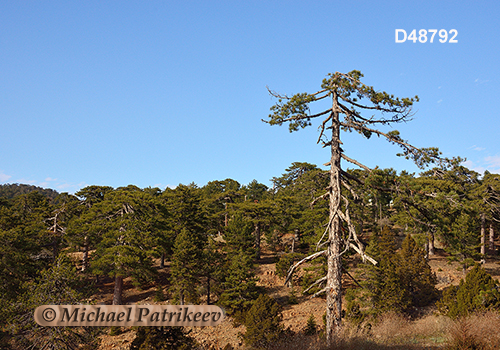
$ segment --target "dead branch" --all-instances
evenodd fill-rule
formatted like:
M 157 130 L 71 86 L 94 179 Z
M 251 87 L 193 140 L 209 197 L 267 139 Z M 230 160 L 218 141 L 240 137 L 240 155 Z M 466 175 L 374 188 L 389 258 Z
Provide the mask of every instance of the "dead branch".
M 366 260 L 367 260 L 373 264 L 373 265 L 377 265 L 378 262 L 369 256 L 365 254 L 364 255 Z M 352 243 L 350 243 L 350 247 L 352 248 L 361 255 L 361 252 L 357 246 Z
M 326 286 L 325 288 L 324 288 L 316 293 L 310 297 L 310 299 L 314 298 L 319 295 L 325 292 L 326 292 L 327 288 Z
M 344 272 L 353 280 L 355 284 L 362 288 L 365 288 L 348 272 L 343 266 L 342 268 L 343 272 Z
M 318 201 L 324 199 L 330 195 L 330 193 L 328 192 L 316 198 L 310 203 L 310 207 L 312 208 L 316 203 Z
M 357 194 L 347 182 L 343 179 L 341 179 L 341 182 L 344 187 L 348 190 L 350 191 L 353 196 L 354 200 L 358 200 L 359 198 L 359 196 Z
M 327 250 L 323 250 L 323 251 L 318 252 L 311 255 L 301 260 L 291 267 L 289 269 L 287 273 L 287 277 L 285 281 L 285 285 L 288 283 L 295 269 L 302 264 L 308 261 L 314 260 L 316 258 L 324 254 L 326 254 Z
M 327 276 L 325 276 L 317 280 L 312 284 L 305 290 L 304 289 L 303 294 L 305 294 L 306 293 L 316 285 L 317 285 L 327 280 Z
M 341 157 L 345 160 L 360 167 L 369 172 L 373 171 L 371 169 L 355 160 L 350 158 L 343 153 L 341 153 Z

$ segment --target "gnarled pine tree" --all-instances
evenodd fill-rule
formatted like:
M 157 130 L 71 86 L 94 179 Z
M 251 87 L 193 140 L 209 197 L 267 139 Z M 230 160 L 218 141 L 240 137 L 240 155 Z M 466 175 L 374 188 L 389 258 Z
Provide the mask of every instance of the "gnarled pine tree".
M 318 199 L 329 198 L 329 218 L 327 228 L 317 245 L 318 249 L 326 245 L 326 249 L 318 252 L 302 260 L 290 268 L 288 278 L 292 275 L 295 268 L 302 263 L 326 254 L 327 258 L 327 276 L 316 283 L 326 281 L 326 287 L 320 291 L 327 294 L 326 329 L 327 343 L 332 344 L 335 329 L 341 325 L 341 290 L 342 268 L 341 257 L 351 247 L 363 257 L 376 265 L 376 261 L 365 255 L 363 245 L 357 238 L 354 226 L 350 219 L 348 199 L 342 195 L 342 185 L 356 197 L 351 185 L 352 181 L 362 181 L 344 171 L 341 166 L 341 158 L 370 172 L 368 167 L 345 155 L 341 147 L 340 135 L 341 131 L 356 131 L 367 138 L 374 134 L 402 148 L 402 153 L 398 154 L 412 160 L 421 168 L 438 159 L 440 153 L 437 148 L 416 148 L 401 138 L 398 131 L 383 132 L 376 127 L 408 121 L 411 117 L 411 107 L 418 97 L 401 99 L 375 89 L 360 82 L 361 72 L 355 70 L 346 74 L 337 72 L 329 75 L 323 81 L 320 91 L 313 93 L 299 93 L 290 97 L 268 90 L 278 101 L 271 109 L 269 120 L 262 120 L 272 125 L 281 125 L 288 122 L 290 132 L 312 125 L 311 119 L 324 118 L 319 126 L 320 134 L 317 142 L 331 148 L 331 160 L 325 165 L 330 166 L 330 182 L 326 193 L 313 201 L 313 205 Z M 310 113 L 310 104 L 328 98 L 333 102 L 330 108 L 314 114 Z M 363 117 L 364 112 L 378 112 L 381 116 Z M 331 131 L 331 136 L 326 135 L 327 131 Z M 327 239 L 323 242 L 325 235 Z

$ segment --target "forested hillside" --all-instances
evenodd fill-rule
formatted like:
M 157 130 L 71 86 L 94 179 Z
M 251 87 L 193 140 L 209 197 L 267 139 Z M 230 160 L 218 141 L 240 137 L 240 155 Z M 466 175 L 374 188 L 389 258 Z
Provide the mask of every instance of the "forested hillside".
M 73 195 L 61 193 L 52 201 L 51 192 L 34 191 L 2 196 L 0 200 L 0 275 L 3 347 L 25 348 L 61 342 L 58 348 L 71 348 L 64 344 L 97 344 L 102 329 L 75 330 L 39 327 L 32 319 L 34 307 L 46 304 L 73 304 L 86 301 L 96 295 L 102 283 L 113 284 L 112 304 L 131 303 L 123 293 L 126 282 L 146 289 L 156 286 L 156 301 L 177 304 L 213 303 L 224 307 L 230 317 L 247 327 L 246 344 L 276 343 L 292 335 L 276 325 L 273 336 L 264 341 L 261 334 L 270 330 L 252 328 L 259 318 L 270 317 L 279 325 L 279 316 L 262 312 L 275 309 L 273 299 L 258 298 L 273 293 L 259 282 L 255 268 L 273 255 L 277 275 L 285 277 L 290 266 L 318 250 L 317 244 L 328 222 L 328 200 L 319 200 L 311 207 L 311 202 L 322 194 L 328 185 L 329 172 L 308 163 L 296 162 L 272 180 L 272 189 L 254 180 L 245 186 L 232 179 L 214 180 L 201 187 L 191 184 L 163 189 L 155 188 L 88 186 Z M 497 310 L 500 300 L 498 285 L 478 263 L 496 260 L 496 235 L 500 214 L 500 175 L 486 172 L 483 176 L 457 163 L 448 168 L 438 167 L 418 175 L 386 169 L 346 171 L 363 181 L 351 183 L 352 192 L 345 188 L 341 194 L 350 200 L 349 213 L 368 256 L 378 261 L 376 266 L 349 252 L 343 255 L 345 271 L 350 273 L 344 277 L 344 320 L 362 325 L 388 312 L 417 317 L 425 307 L 436 307 L 442 314 L 455 317 L 476 311 Z M 308 263 L 305 269 L 296 269 L 288 284 L 288 298 L 278 300 L 282 307 L 312 295 L 323 298 L 325 258 Z M 438 252 L 459 264 L 464 280 L 458 286 L 436 289 L 437 279 L 428 262 Z M 319 318 L 311 331 L 323 327 Z M 362 194 L 358 199 L 353 197 L 354 192 Z M 346 240 L 349 231 L 343 226 Z
M 11 199 L 17 196 L 22 194 L 26 194 L 30 192 L 37 191 L 47 197 L 51 199 L 55 199 L 59 193 L 53 189 L 47 188 L 42 188 L 37 186 L 24 184 L 0 184 L 0 197 Z
M 116 336 L 123 332 L 133 336 L 123 348 L 135 349 L 194 348 L 227 349 L 233 345 L 251 348 L 289 348 L 290 344 L 301 344 L 298 348 L 359 348 L 358 339 L 368 349 L 384 346 L 455 346 L 462 348 L 498 348 L 500 339 L 472 334 L 467 317 L 478 317 L 477 312 L 493 312 L 489 326 L 497 324 L 500 298 L 497 262 L 497 238 L 500 220 L 500 175 L 487 172 L 480 174 L 465 167 L 463 158 L 443 158 L 437 147 L 417 148 L 402 138 L 398 130 L 382 131 L 383 127 L 410 120 L 412 105 L 419 97 L 399 98 L 361 83 L 360 71 L 329 74 L 317 92 L 288 96 L 269 91 L 277 100 L 266 122 L 272 125 L 288 125 L 290 133 L 311 126 L 314 118 L 320 118 L 318 143 L 332 150 L 328 171 L 306 162 L 293 162 L 282 175 L 271 178 L 272 188 L 254 180 L 244 185 L 233 179 L 213 180 L 204 185 L 180 184 L 175 188 L 88 186 L 71 195 L 24 185 L 2 185 L 0 195 L 1 347 L 19 349 L 51 349 L 98 348 L 117 347 L 102 335 Z M 103 329 L 96 327 L 41 327 L 33 321 L 33 311 L 39 305 L 102 303 L 121 305 L 146 302 L 175 304 L 215 304 L 223 307 L 233 324 L 224 329 L 244 327 L 238 342 L 224 338 L 223 345 L 209 333 L 194 339 L 182 328 Z M 366 140 L 375 135 L 402 149 L 399 155 L 412 161 L 423 171 L 419 174 L 367 167 L 344 153 L 341 134 L 355 131 Z M 413 332 L 409 340 L 397 333 L 384 337 L 382 324 L 422 319 L 433 312 L 456 322 L 457 331 Z M 302 325 L 283 319 L 284 311 L 290 316 L 304 315 L 304 307 L 311 317 Z M 325 313 L 314 316 L 309 298 L 320 298 Z M 331 107 L 311 115 L 311 107 L 320 100 L 331 101 Z M 341 160 L 356 168 L 342 167 Z M 460 280 L 453 278 L 458 267 Z

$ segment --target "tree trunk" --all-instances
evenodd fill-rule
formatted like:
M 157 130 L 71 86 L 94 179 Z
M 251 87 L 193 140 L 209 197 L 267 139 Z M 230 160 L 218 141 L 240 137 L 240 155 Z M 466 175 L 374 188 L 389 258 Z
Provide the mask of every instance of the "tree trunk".
M 486 246 L 486 242 L 485 223 L 485 213 L 481 214 L 481 246 L 480 251 L 482 258 L 481 257 L 481 262 L 483 265 L 486 261 L 485 262 Z
M 490 254 L 494 255 L 495 253 L 495 247 L 494 240 L 495 238 L 493 224 L 494 223 L 490 222 L 489 227 L 489 246 Z
M 123 277 L 121 276 L 116 276 L 115 279 L 114 289 L 113 300 L 113 305 L 122 305 L 122 301 L 123 281 Z
M 254 230 L 255 228 L 255 237 L 256 255 L 256 259 L 258 260 L 260 259 L 261 251 L 260 242 L 261 236 L 260 223 L 257 222 L 255 225 Z
M 433 231 L 430 231 L 429 234 L 428 245 L 429 243 L 428 248 L 429 248 L 428 251 L 429 256 L 431 256 L 435 255 L 435 236 Z
M 333 99 L 331 152 L 330 171 L 329 204 L 329 242 L 327 250 L 327 277 L 326 292 L 327 296 L 326 325 L 326 335 L 327 343 L 330 348 L 334 342 L 334 332 L 338 330 L 341 324 L 341 317 L 342 305 L 341 301 L 342 277 L 341 244 L 340 219 L 337 211 L 340 210 L 341 192 L 341 181 L 340 177 L 341 167 L 340 131 L 339 118 L 339 108 L 337 104 L 337 95 L 334 94 Z
M 162 252 L 160 263 L 160 267 L 162 270 L 165 266 L 165 254 L 166 253 Z
M 84 272 L 87 270 L 88 266 L 88 253 L 89 249 L 88 236 L 85 236 L 84 241 L 84 251 L 82 261 L 82 266 L 81 271 Z
M 210 291 L 211 293 L 210 286 L 211 288 L 210 283 L 211 278 L 210 277 L 210 273 L 208 273 L 207 280 L 207 305 L 210 305 Z
M 184 290 L 181 290 L 180 295 L 180 305 L 184 305 Z

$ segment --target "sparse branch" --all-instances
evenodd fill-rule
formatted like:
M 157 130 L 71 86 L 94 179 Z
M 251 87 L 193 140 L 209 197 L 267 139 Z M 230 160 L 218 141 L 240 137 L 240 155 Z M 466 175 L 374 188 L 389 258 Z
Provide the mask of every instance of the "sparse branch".
M 323 250 L 323 251 L 318 252 L 311 255 L 301 260 L 291 267 L 290 268 L 287 273 L 287 277 L 285 281 L 285 284 L 287 284 L 292 276 L 293 273 L 297 267 L 306 262 L 309 261 L 313 260 L 318 257 L 322 255 L 327 253 L 327 250 Z
M 360 120 L 366 124 L 380 124 L 384 125 L 392 123 L 395 123 L 403 121 L 410 121 L 411 112 L 410 108 L 406 113 L 399 113 L 393 112 L 396 114 L 392 118 L 388 119 L 374 119 L 373 118 L 368 119 L 362 116 L 354 109 L 350 109 L 346 106 L 340 103 L 338 103 L 343 113 L 355 120 Z
M 326 286 L 325 288 L 324 288 L 316 293 L 310 297 L 310 299 L 314 298 L 319 295 L 326 292 L 327 288 Z
M 322 122 L 320 135 L 319 136 L 317 142 L 318 143 L 320 142 L 322 137 L 324 133 L 326 123 L 331 120 L 332 116 L 330 113 L 330 116 Z
M 368 106 L 359 104 L 341 95 L 338 96 L 346 102 L 356 107 L 364 109 L 373 110 L 377 110 L 383 112 L 389 113 L 393 113 L 396 115 L 400 115 L 400 117 L 394 118 L 394 117 L 390 120 L 380 119 L 382 120 L 369 120 L 365 118 L 360 116 L 359 113 L 356 113 L 359 118 L 371 123 L 395 122 L 401 121 L 410 115 L 411 109 L 410 107 L 406 106 L 403 107 L 385 108 L 378 105 L 374 106 Z M 340 106 L 344 109 L 348 109 L 347 107 L 339 103 Z
M 375 134 L 380 136 L 384 136 L 389 142 L 399 145 L 405 152 L 397 155 L 403 155 L 407 159 L 412 159 L 419 168 L 423 168 L 427 163 L 432 163 L 436 160 L 449 162 L 449 160 L 440 158 L 438 149 L 432 148 L 427 148 L 419 149 L 403 140 L 399 135 L 399 131 L 392 131 L 388 133 L 385 133 L 381 131 L 367 127 L 358 122 L 353 121 L 349 123 L 340 122 L 340 125 L 347 128 L 353 128 L 361 132 L 366 132 Z
M 325 276 L 317 280 L 306 289 L 303 292 L 304 295 L 306 293 L 315 286 L 322 283 L 323 281 L 324 283 L 327 279 L 327 276 Z
M 377 265 L 378 262 L 376 260 L 365 254 L 364 255 L 366 260 L 367 260 L 373 264 L 373 265 Z M 350 247 L 354 249 L 357 253 L 361 255 L 362 253 L 358 247 L 355 244 L 351 243 L 350 242 Z
M 318 201 L 324 199 L 329 196 L 329 192 L 326 193 L 316 198 L 310 203 L 310 204 L 311 209 L 316 203 Z
M 345 160 L 360 167 L 361 168 L 369 172 L 370 172 L 373 170 L 355 160 L 347 156 L 343 153 L 341 153 L 341 157 Z
M 350 185 L 343 179 L 341 179 L 341 182 L 344 187 L 348 190 L 350 191 L 353 196 L 354 200 L 358 200 L 359 198 L 358 194 L 354 191 Z

